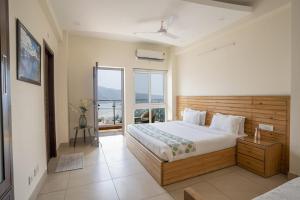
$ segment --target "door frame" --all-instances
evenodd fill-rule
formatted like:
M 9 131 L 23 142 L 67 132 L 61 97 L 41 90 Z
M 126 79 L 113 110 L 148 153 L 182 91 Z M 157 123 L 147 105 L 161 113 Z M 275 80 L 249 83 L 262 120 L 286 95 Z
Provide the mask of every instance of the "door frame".
M 45 40 L 43 40 L 43 44 L 44 72 L 44 92 L 45 114 L 45 136 L 47 158 L 47 163 L 53 157 L 57 157 L 56 140 L 56 134 L 55 113 L 55 99 L 54 78 L 54 51 L 53 51 Z M 46 58 L 47 54 L 50 54 L 52 58 L 51 68 L 49 68 L 49 61 L 47 62 Z M 48 113 L 52 120 L 49 119 L 48 114 Z M 49 99 L 51 99 L 51 103 L 49 103 Z M 49 89 L 51 92 L 51 94 L 49 94 Z M 48 98 L 48 102 L 47 100 L 46 98 Z M 49 131 L 51 128 L 51 132 Z
M 124 82 L 125 70 L 123 67 L 119 67 L 105 66 L 97 66 L 96 69 L 98 73 L 98 69 L 99 70 L 111 70 L 120 71 L 121 73 L 121 94 L 122 100 L 121 98 L 122 104 L 122 115 L 123 119 L 122 122 L 123 120 L 122 127 L 122 133 L 124 136 L 125 120 L 125 104 L 124 100 L 125 86 Z M 97 72 L 97 80 L 99 80 L 98 74 Z M 97 116 L 97 121 L 98 119 L 98 114 Z M 98 90 L 97 93 L 98 95 Z
M 0 106 L 2 125 L 2 145 L 1 145 L 3 156 L 3 162 L 1 167 L 4 171 L 3 172 L 3 180 L 0 184 L 0 200 L 8 197 L 13 200 L 14 199 L 13 192 L 13 167 L 12 148 L 11 113 L 11 87 L 10 64 L 10 56 L 9 31 L 9 0 L 0 0 L 0 61 L 0 68 L 1 73 L 0 84 L 0 96 L 1 100 L 0 102 Z

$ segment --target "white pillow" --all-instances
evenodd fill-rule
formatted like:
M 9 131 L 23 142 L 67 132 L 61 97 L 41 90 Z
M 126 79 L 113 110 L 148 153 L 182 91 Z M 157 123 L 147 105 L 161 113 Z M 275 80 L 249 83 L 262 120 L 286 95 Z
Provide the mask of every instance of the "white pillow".
M 238 135 L 240 123 L 241 123 L 242 118 L 238 116 L 227 115 L 219 114 L 215 114 L 213 117 L 210 127 L 211 128 L 221 130 L 226 132 L 232 134 Z
M 200 124 L 201 126 L 205 126 L 206 116 L 206 111 L 199 111 L 200 113 Z
M 217 113 L 218 114 L 214 114 L 209 128 L 217 129 L 221 130 L 223 129 L 223 125 L 225 121 L 226 120 L 224 115 L 220 115 Z
M 183 114 L 183 121 L 189 122 L 191 123 L 191 121 L 186 119 L 189 118 L 188 116 L 184 117 L 185 115 L 185 111 L 186 113 L 186 114 L 191 115 L 191 113 L 192 113 L 197 116 L 197 120 L 199 121 L 194 123 L 193 121 L 192 123 L 195 124 L 203 126 L 205 125 L 206 115 L 206 111 L 199 111 L 193 110 L 189 108 L 185 108 Z
M 190 110 L 184 110 L 183 115 L 183 121 L 189 123 L 199 125 L 200 121 L 200 114 L 197 112 Z
M 229 115 L 229 116 L 240 117 L 241 119 L 241 121 L 239 127 L 238 134 L 240 135 L 244 135 L 245 134 L 244 130 L 246 117 L 242 116 Z M 216 113 L 216 115 L 224 115 L 220 113 Z

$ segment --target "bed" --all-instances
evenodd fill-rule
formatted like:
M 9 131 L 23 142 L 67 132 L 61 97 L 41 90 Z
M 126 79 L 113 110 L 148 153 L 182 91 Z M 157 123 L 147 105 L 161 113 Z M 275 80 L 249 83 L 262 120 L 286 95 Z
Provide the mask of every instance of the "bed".
M 180 121 L 176 121 L 170 122 L 148 124 L 140 124 L 128 125 L 126 134 L 127 144 L 129 149 L 139 160 L 160 185 L 166 185 L 192 177 L 234 165 L 236 164 L 236 136 L 228 133 L 208 128 L 208 127 L 190 124 Z
M 298 177 L 266 193 L 252 200 L 299 200 L 300 198 L 300 177 Z

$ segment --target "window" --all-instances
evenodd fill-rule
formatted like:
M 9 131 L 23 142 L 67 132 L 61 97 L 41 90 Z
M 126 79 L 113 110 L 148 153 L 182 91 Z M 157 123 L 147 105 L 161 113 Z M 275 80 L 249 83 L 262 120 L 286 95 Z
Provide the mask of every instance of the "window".
M 144 103 L 148 103 L 149 101 L 149 74 L 147 73 L 136 73 L 135 76 L 135 100 L 136 104 Z
M 135 123 L 147 123 L 164 122 L 166 115 L 166 77 L 166 71 L 158 71 L 148 70 L 150 71 L 142 70 L 135 70 L 134 74 L 135 84 L 135 104 L 134 119 Z
M 160 73 L 151 73 L 151 94 L 151 103 L 164 103 L 164 74 Z

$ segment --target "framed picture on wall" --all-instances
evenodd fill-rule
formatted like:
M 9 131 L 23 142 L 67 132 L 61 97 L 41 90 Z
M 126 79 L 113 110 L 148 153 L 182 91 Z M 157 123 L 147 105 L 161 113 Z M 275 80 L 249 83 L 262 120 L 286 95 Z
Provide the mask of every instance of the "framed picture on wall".
M 16 37 L 17 37 L 16 42 L 17 40 L 17 79 L 23 81 L 38 85 L 41 85 L 41 46 L 37 41 L 32 35 L 20 21 L 21 20 L 17 19 L 17 26 L 16 28 L 17 32 Z

